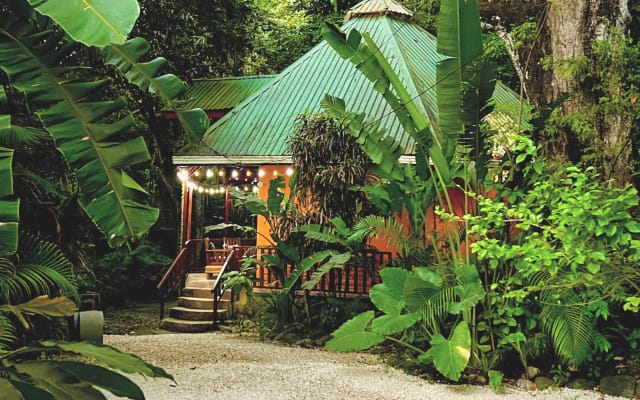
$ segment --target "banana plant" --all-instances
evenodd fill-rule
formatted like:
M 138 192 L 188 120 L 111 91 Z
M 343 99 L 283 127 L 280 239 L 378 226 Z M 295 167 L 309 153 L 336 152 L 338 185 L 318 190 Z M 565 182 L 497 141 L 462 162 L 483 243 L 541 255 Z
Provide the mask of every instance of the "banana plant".
M 118 246 L 142 236 L 157 220 L 159 210 L 147 204 L 148 192 L 127 173 L 131 166 L 148 161 L 150 157 L 143 139 L 131 136 L 135 126 L 133 117 L 125 101 L 119 98 L 104 99 L 99 92 L 104 92 L 110 82 L 105 79 L 87 77 L 88 68 L 66 64 L 65 59 L 72 54 L 79 43 L 102 48 L 106 64 L 112 64 L 131 82 L 161 98 L 167 108 L 175 110 L 186 132 L 196 140 L 208 126 L 209 120 L 202 109 L 182 110 L 179 98 L 186 89 L 182 81 L 172 74 L 157 74 L 167 62 L 162 57 L 146 62 L 139 61 L 149 51 L 149 44 L 142 38 L 126 40 L 139 14 L 139 6 L 136 0 L 118 0 L 109 4 L 95 0 L 69 1 L 53 0 L 9 0 L 10 13 L 0 19 L 0 68 L 6 73 L 13 98 L 18 93 L 26 98 L 29 111 L 36 115 L 41 125 L 54 139 L 57 147 L 75 173 L 79 188 L 78 202 L 112 246 Z M 63 29 L 63 33 L 45 27 L 52 25 L 46 16 Z
M 173 74 L 158 74 L 166 65 L 168 60 L 160 56 L 152 60 L 144 62 L 139 61 L 150 51 L 150 45 L 145 39 L 138 37 L 129 40 L 122 44 L 112 44 L 106 47 L 102 51 L 106 64 L 114 65 L 129 81 L 144 91 L 148 91 L 160 97 L 166 108 L 170 109 L 175 111 L 183 128 L 190 137 L 192 142 L 198 142 L 209 125 L 209 118 L 201 108 L 191 109 L 182 109 L 180 97 L 186 91 L 186 87 L 182 81 Z
M 398 212 L 393 200 L 399 198 L 405 199 L 400 203 L 409 213 L 414 235 L 424 233 L 425 209 L 437 202 L 454 211 L 448 188 L 455 185 L 454 177 L 463 177 L 467 190 L 471 181 L 469 174 L 472 168 L 480 172 L 480 180 L 484 179 L 485 170 L 477 165 L 461 161 L 456 152 L 468 135 L 475 148 L 467 152 L 473 155 L 476 164 L 485 163 L 487 155 L 479 125 L 483 114 L 490 110 L 489 102 L 495 83 L 490 73 L 492 69 L 480 60 L 483 50 L 478 9 L 475 1 L 446 0 L 441 2 L 438 35 L 438 50 L 446 58 L 439 62 L 437 69 L 437 87 L 438 117 L 421 114 L 413 99 L 369 35 L 352 30 L 346 35 L 335 26 L 327 25 L 323 31 L 323 36 L 339 55 L 353 63 L 374 86 L 394 111 L 402 126 L 416 143 L 415 166 L 400 166 L 399 157 L 393 153 L 374 161 L 390 183 L 384 185 L 385 192 L 379 188 L 370 191 L 375 197 L 377 203 Z M 371 300 L 385 315 L 374 319 L 374 314 L 359 317 L 355 322 L 349 322 L 333 333 L 334 337 L 326 347 L 346 350 L 361 338 L 368 347 L 386 339 L 399 341 L 379 328 L 378 318 L 388 318 L 392 321 L 401 316 L 414 324 L 421 320 L 431 339 L 429 349 L 424 350 L 414 347 L 420 362 L 432 362 L 441 373 L 451 379 L 458 379 L 475 349 L 475 332 L 470 333 L 469 326 L 474 326 L 474 308 L 484 299 L 485 293 L 475 265 L 471 262 L 468 250 L 461 254 L 462 242 L 451 234 L 449 255 L 450 275 L 455 277 L 454 282 L 448 282 L 452 291 L 443 308 L 428 304 L 425 314 L 415 314 L 415 321 L 409 317 L 411 311 L 404 308 L 404 283 L 407 277 L 420 272 L 381 272 L 383 283 L 370 293 Z M 379 148 L 382 136 L 375 124 L 365 123 L 365 115 L 348 112 L 343 100 L 326 95 L 322 104 L 327 112 L 341 121 L 350 133 L 363 143 L 373 140 Z M 443 314 L 432 314 L 443 311 L 463 318 L 446 339 L 439 332 Z M 412 325 L 403 326 L 399 322 L 391 332 L 398 333 L 408 330 Z M 427 290 L 417 290 L 418 295 L 428 302 Z M 343 338 L 358 332 L 345 346 Z M 382 170 L 379 160 L 383 160 L 389 164 Z M 447 360 L 447 355 L 456 354 L 461 357 Z M 394 144 L 385 140 L 384 145 L 392 149 Z M 377 224 L 372 226 L 385 227 L 390 224 Z M 370 125 L 374 127 L 372 136 L 369 131 Z

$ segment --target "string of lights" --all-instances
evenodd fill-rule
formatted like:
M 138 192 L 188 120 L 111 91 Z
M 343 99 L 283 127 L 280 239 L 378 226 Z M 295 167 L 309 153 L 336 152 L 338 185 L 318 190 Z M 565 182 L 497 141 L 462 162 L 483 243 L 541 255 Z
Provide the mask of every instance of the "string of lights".
M 259 189 L 263 184 L 261 180 L 267 174 L 265 169 L 260 168 L 256 170 L 251 168 L 222 168 L 198 167 L 190 172 L 189 168 L 179 168 L 177 172 L 178 179 L 191 191 L 203 194 L 214 195 L 221 195 L 231 191 L 238 191 L 258 193 Z M 292 167 L 287 167 L 282 171 L 275 167 L 272 172 L 273 176 L 283 175 L 290 176 L 294 173 Z

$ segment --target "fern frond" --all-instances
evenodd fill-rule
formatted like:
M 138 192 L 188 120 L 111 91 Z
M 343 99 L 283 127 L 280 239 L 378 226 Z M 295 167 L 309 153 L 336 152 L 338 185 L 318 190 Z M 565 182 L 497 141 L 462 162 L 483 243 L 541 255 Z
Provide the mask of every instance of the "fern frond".
M 455 287 L 443 287 L 434 292 L 431 292 L 429 297 L 425 297 L 425 303 L 422 310 L 423 318 L 423 327 L 432 334 L 440 332 L 441 324 L 444 319 L 449 313 L 449 306 L 456 301 Z M 419 295 L 419 293 L 415 293 L 415 295 Z
M 553 304 L 546 304 L 542 309 L 540 316 L 541 324 L 544 331 L 551 339 L 554 349 L 557 355 L 570 364 L 577 366 L 589 359 L 593 349 L 593 322 L 591 318 L 585 311 L 584 307 L 573 305 L 566 306 Z

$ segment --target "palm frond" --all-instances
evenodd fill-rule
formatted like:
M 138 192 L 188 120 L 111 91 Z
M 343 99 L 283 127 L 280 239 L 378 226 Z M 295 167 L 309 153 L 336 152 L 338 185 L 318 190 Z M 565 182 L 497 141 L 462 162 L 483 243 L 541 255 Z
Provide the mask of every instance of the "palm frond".
M 5 127 L 0 124 L 4 129 L 0 128 L 0 146 L 2 146 L 17 149 L 26 146 L 45 143 L 50 140 L 50 136 L 43 130 L 32 127 L 26 127 L 11 125 Z M 3 118 L 11 118 L 8 115 Z
M 73 265 L 56 245 L 29 234 L 24 233 L 20 235 L 19 247 L 20 259 L 21 265 L 42 266 L 52 269 L 71 282 L 75 282 L 75 273 Z
M 558 356 L 572 365 L 577 366 L 589 359 L 593 349 L 593 322 L 590 316 L 586 312 L 584 307 L 577 305 L 568 305 L 546 304 L 542 309 L 540 316 L 541 324 L 544 331 L 550 338 L 552 342 L 554 350 Z
M 17 336 L 17 331 L 14 325 L 8 317 L 0 313 L 0 355 L 5 352 L 13 348 L 18 339 Z
M 424 328 L 430 332 L 435 333 L 440 333 L 440 325 L 449 313 L 449 306 L 456 301 L 455 287 L 440 287 L 436 292 L 431 292 L 429 297 L 425 297 L 425 303 L 422 309 Z
M 406 249 L 412 247 L 415 243 L 409 239 L 406 231 L 406 227 L 393 217 L 386 217 L 371 215 L 363 218 L 354 225 L 354 231 L 364 231 L 369 239 L 370 238 L 377 237 L 387 241 L 388 244 L 399 249 Z
M 15 263 L 8 259 L 0 258 L 0 303 L 9 303 L 14 304 L 41 295 L 62 295 L 78 299 L 79 297 L 75 283 L 75 276 L 73 265 L 56 246 L 37 237 L 27 234 L 21 234 L 19 241 L 19 245 Z

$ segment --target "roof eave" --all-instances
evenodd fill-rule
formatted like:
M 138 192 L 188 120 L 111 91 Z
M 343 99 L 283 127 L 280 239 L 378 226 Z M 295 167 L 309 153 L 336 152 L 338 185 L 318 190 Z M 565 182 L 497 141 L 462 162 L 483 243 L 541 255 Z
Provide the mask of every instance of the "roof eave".
M 241 155 L 233 156 L 229 155 L 221 156 L 173 156 L 172 160 L 174 165 L 180 166 L 201 165 L 264 165 L 287 164 L 292 164 L 292 157 L 286 155 L 268 156 L 246 155 Z M 399 160 L 401 164 L 415 164 L 415 155 L 402 155 Z

